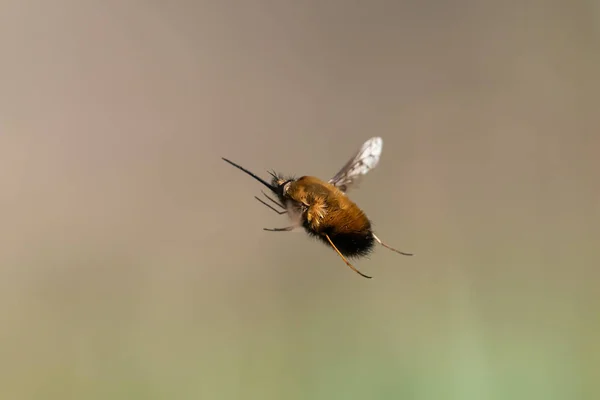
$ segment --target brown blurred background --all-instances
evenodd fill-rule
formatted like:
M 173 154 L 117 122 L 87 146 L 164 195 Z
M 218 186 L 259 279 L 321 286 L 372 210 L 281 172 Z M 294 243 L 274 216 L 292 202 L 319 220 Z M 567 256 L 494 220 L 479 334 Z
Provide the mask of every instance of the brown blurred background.
M 8 399 L 590 399 L 600 397 L 599 199 L 600 7 L 591 1 L 217 1 L 0 1 L 0 398 Z M 365 140 L 376 135 L 384 138 L 382 162 L 351 195 L 373 220 L 380 238 L 416 256 L 403 258 L 382 248 L 355 265 L 375 279 L 364 280 L 348 269 L 333 251 L 299 233 L 267 233 L 260 228 L 284 226 L 287 222 L 253 200 L 261 185 L 220 160 L 224 155 L 264 176 L 271 167 L 284 173 L 330 178 Z

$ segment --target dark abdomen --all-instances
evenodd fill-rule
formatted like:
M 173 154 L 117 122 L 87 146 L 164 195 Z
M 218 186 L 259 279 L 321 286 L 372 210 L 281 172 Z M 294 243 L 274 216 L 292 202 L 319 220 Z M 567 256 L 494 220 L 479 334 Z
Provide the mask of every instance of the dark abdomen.
M 349 213 L 334 213 L 329 214 L 320 225 L 318 231 L 312 231 L 306 222 L 305 225 L 306 231 L 310 234 L 317 237 L 328 246 L 331 246 L 325 235 L 327 234 L 339 251 L 346 257 L 359 257 L 368 255 L 373 250 L 374 244 L 374 239 L 372 234 L 370 221 L 362 213 L 359 215 L 353 215 Z
M 348 257 L 359 257 L 368 255 L 372 251 L 374 244 L 374 239 L 370 230 L 366 231 L 362 231 L 347 233 L 330 234 L 329 236 L 334 244 L 342 254 Z M 323 238 L 325 242 L 329 245 L 329 243 L 326 238 Z

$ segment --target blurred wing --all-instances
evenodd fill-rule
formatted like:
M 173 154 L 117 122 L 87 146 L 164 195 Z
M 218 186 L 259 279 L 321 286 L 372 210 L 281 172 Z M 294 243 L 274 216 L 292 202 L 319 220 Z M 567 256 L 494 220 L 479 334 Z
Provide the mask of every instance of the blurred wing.
M 366 174 L 378 164 L 382 150 L 383 140 L 379 137 L 373 137 L 365 142 L 358 151 L 334 177 L 328 181 L 344 192 L 347 192 L 352 185 L 358 182 L 359 178 Z

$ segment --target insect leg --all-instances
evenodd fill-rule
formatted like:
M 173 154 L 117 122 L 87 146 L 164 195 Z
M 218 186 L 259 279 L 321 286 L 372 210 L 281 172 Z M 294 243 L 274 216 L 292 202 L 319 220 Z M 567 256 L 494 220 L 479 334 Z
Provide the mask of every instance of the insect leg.
M 261 199 L 259 197 L 255 196 L 254 196 L 258 201 L 280 215 L 285 214 L 288 212 L 286 211 L 280 211 L 276 209 L 272 206 Z
M 272 202 L 280 207 L 280 208 L 285 209 L 285 206 L 283 205 L 279 202 L 275 200 L 269 196 L 263 191 L 261 189 L 261 193 L 268 199 Z
M 326 233 L 325 236 L 333 248 L 338 254 L 346 264 L 349 267 L 354 271 L 360 275 L 366 278 L 370 279 L 373 278 L 362 273 L 353 266 L 342 254 L 333 243 L 329 236 Z
M 278 228 L 263 228 L 263 230 L 268 231 L 276 232 L 289 231 L 293 230 L 296 227 L 294 226 L 288 226 L 290 227 Z
M 393 248 L 389 246 L 383 242 L 373 233 L 372 234 L 373 238 L 380 244 L 385 247 L 391 250 L 400 254 L 408 256 L 412 256 L 414 254 L 410 253 L 406 253 Z

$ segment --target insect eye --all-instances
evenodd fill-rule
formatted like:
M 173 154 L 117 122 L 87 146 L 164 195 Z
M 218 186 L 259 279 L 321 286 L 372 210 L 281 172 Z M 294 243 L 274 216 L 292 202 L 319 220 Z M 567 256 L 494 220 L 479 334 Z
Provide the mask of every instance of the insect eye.
M 283 194 L 287 194 L 288 191 L 290 186 L 291 181 L 287 181 L 287 182 L 283 184 Z

